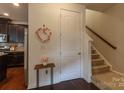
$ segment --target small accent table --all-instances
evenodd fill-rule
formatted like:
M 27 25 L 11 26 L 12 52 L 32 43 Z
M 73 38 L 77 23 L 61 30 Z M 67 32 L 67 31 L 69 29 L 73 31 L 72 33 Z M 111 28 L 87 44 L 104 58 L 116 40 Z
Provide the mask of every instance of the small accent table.
M 34 68 L 37 72 L 36 71 L 36 76 L 37 80 L 36 78 L 37 85 L 37 88 L 39 88 L 39 69 L 41 69 L 50 68 L 51 70 L 51 85 L 53 85 L 53 69 L 55 66 L 55 64 L 53 63 L 48 63 L 45 67 L 43 64 L 39 64 L 35 65 L 35 68 Z

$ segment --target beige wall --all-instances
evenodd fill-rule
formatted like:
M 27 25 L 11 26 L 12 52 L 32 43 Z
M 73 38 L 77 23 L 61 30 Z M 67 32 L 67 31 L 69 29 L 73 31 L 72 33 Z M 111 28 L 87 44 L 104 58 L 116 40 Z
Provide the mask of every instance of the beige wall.
M 120 72 L 124 73 L 124 4 L 117 4 L 115 5 L 106 11 L 105 12 L 101 12 L 89 10 L 86 11 L 86 24 L 97 33 L 103 37 L 108 41 L 112 43 L 115 46 L 117 46 L 117 50 L 114 50 L 98 38 L 91 33 L 89 31 L 89 33 L 92 37 L 94 40 L 94 44 L 96 47 L 105 57 L 110 63 L 113 67 L 113 69 L 114 69 Z
M 49 57 L 49 62 L 53 62 L 57 65 L 56 66 L 54 70 L 54 83 L 56 83 L 60 82 L 60 9 L 64 9 L 76 11 L 81 12 L 83 20 L 82 23 L 83 28 L 82 31 L 83 31 L 85 25 L 84 24 L 84 17 L 85 7 L 81 5 L 77 4 L 29 4 L 29 60 L 28 71 L 29 76 L 28 80 L 29 80 L 28 84 L 28 88 L 32 88 L 36 87 L 36 71 L 34 70 L 34 66 L 37 64 L 41 63 L 41 56 L 46 55 Z M 49 28 L 51 29 L 52 35 L 51 39 L 48 43 L 44 43 L 44 44 L 39 41 L 35 34 L 36 30 L 43 25 L 44 24 Z M 48 68 L 48 74 L 45 73 L 45 70 L 40 71 L 40 81 L 39 79 L 40 86 L 42 86 L 50 84 L 50 71 Z

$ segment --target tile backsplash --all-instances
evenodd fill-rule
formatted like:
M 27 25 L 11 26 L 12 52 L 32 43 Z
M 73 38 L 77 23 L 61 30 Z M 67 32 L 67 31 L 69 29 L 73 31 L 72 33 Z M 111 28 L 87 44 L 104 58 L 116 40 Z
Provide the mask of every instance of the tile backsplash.
M 24 47 L 24 43 L 0 43 L 0 46 L 6 46 L 10 47 L 11 45 L 16 44 L 18 48 L 19 47 Z

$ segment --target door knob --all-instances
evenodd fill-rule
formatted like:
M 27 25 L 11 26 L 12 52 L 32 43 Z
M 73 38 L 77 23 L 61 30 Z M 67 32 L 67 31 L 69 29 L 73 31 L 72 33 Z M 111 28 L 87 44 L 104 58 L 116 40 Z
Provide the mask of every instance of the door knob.
M 81 55 L 81 52 L 79 52 L 78 55 Z

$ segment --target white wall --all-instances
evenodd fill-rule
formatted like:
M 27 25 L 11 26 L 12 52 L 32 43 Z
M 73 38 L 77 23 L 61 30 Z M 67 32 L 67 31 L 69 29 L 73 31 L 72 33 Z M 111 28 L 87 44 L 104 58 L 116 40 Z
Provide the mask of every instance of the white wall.
M 86 81 L 90 83 L 91 81 L 92 72 L 92 68 L 91 65 L 92 67 L 91 58 L 91 42 L 93 42 L 93 40 L 86 32 L 85 30 L 84 32 L 84 45 L 83 43 L 84 47 L 84 55 L 83 59 L 84 57 L 83 66 L 83 77 Z
M 124 66 L 123 68 L 124 62 L 124 57 L 123 59 L 124 53 L 124 43 L 123 41 L 124 37 L 123 39 L 124 31 L 124 11 L 123 13 L 124 8 L 124 4 L 117 4 L 115 5 L 107 10 L 108 11 L 102 12 L 100 12 L 91 10 L 87 10 L 86 13 L 86 25 L 87 25 L 97 33 L 103 37 L 108 41 L 114 45 L 115 46 L 117 46 L 117 50 L 114 50 L 102 41 L 97 37 L 91 33 L 89 31 L 89 33 L 94 40 L 94 43 L 97 49 L 103 54 L 113 67 L 113 69 L 114 69 L 120 72 L 124 73 Z
M 28 72 L 29 76 L 28 88 L 32 88 L 36 87 L 36 71 L 34 69 L 35 64 L 39 64 L 40 63 L 40 59 L 42 55 L 47 55 L 49 58 L 49 62 L 53 62 L 57 65 L 56 66 L 54 70 L 54 83 L 58 83 L 60 80 L 60 9 L 66 9 L 70 10 L 77 11 L 81 12 L 83 14 L 82 17 L 83 19 L 80 20 L 82 20 L 82 32 L 84 28 L 84 18 L 85 7 L 81 5 L 77 4 L 29 4 L 29 39 L 29 73 Z M 44 44 L 40 43 L 40 42 L 36 36 L 35 33 L 36 30 L 43 25 L 44 24 L 50 28 L 52 33 L 53 33 L 50 41 L 49 42 Z M 50 72 L 49 70 L 47 75 L 46 75 L 44 70 L 40 71 L 40 86 L 42 86 L 50 84 Z

